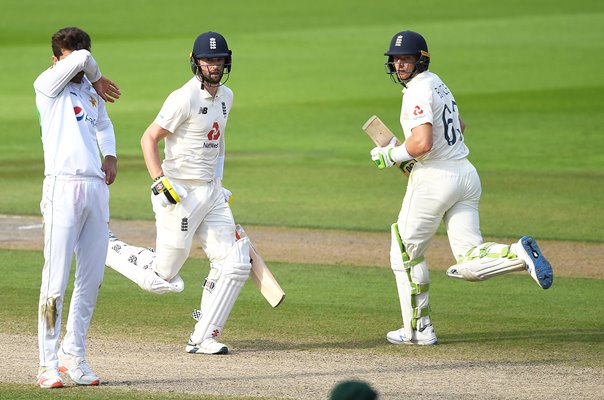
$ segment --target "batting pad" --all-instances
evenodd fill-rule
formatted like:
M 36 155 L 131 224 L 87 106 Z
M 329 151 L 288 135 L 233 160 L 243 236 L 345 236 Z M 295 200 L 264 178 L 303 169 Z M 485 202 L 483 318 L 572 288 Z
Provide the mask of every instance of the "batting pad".
M 391 249 L 390 253 L 391 265 L 395 276 L 399 298 L 405 336 L 409 338 L 413 338 L 413 331 L 421 327 L 430 323 L 429 314 L 429 273 L 426 262 L 423 257 L 416 260 L 410 260 L 406 252 L 398 231 L 398 224 L 391 225 Z
M 141 247 L 131 246 L 119 240 L 110 240 L 108 248 L 107 257 L 105 263 L 106 265 L 135 283 L 145 290 L 153 293 L 160 294 L 172 292 L 181 292 L 184 288 L 184 281 L 178 276 L 173 279 L 175 284 L 166 281 L 157 275 L 151 267 L 155 258 L 155 254 L 151 249 Z
M 218 278 L 211 293 L 205 293 L 206 298 L 203 299 L 202 304 L 201 316 L 200 320 L 196 323 L 194 331 L 190 338 L 190 343 L 200 344 L 204 339 L 212 338 L 217 340 L 220 336 L 230 313 L 242 288 L 249 277 L 251 266 L 249 252 L 249 238 L 242 238 L 235 243 L 224 260 L 215 264 L 221 275 Z
M 457 264 L 450 267 L 447 271 L 447 275 L 452 278 L 463 279 L 469 281 L 482 281 L 492 277 L 526 269 L 526 264 L 515 254 L 510 251 L 510 246 L 489 242 L 473 248 L 468 251 L 465 256 L 461 258 Z

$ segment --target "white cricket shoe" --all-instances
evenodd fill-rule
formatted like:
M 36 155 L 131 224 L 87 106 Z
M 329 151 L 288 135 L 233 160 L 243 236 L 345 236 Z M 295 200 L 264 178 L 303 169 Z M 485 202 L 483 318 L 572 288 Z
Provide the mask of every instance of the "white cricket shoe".
M 228 354 L 228 347 L 212 338 L 208 338 L 203 340 L 200 344 L 195 344 L 189 339 L 188 343 L 186 347 L 186 352 L 194 354 Z
M 69 374 L 69 376 L 76 384 L 81 385 L 98 386 L 100 383 L 100 378 L 92 371 L 83 357 L 73 356 L 66 353 L 62 349 L 58 351 L 59 362 L 59 371 Z
M 531 236 L 524 236 L 516 243 L 511 246 L 511 251 L 517 254 L 519 258 L 525 262 L 526 268 L 530 275 L 538 284 L 541 288 L 546 289 L 552 285 L 553 281 L 553 271 L 550 263 L 543 255 L 536 242 Z
M 422 330 L 414 330 L 411 338 L 410 339 L 406 337 L 404 328 L 397 330 L 388 332 L 386 337 L 389 342 L 397 345 L 404 344 L 431 345 L 437 344 L 438 341 L 432 324 L 427 324 L 429 325 L 424 326 Z
M 64 382 L 59 373 L 58 368 L 54 367 L 44 367 L 40 366 L 37 379 L 37 383 L 42 389 L 60 388 L 64 388 Z

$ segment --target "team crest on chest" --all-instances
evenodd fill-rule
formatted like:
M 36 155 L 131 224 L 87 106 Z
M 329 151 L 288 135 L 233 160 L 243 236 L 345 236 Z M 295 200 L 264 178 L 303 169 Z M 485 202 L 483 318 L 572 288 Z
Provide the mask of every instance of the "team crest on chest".
M 222 105 L 222 110 L 224 118 L 228 117 L 227 116 L 227 110 L 225 102 L 223 100 Z

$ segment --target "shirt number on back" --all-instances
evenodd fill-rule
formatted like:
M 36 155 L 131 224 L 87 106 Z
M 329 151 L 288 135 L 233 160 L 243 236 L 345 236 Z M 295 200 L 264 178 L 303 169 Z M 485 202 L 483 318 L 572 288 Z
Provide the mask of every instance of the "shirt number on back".
M 452 101 L 451 106 L 445 105 L 443 111 L 442 118 L 444 129 L 444 135 L 447 142 L 449 146 L 453 145 L 457 142 L 458 136 L 460 141 L 463 141 L 463 136 L 461 130 L 459 126 L 459 120 L 458 116 L 456 112 L 457 108 L 455 101 Z

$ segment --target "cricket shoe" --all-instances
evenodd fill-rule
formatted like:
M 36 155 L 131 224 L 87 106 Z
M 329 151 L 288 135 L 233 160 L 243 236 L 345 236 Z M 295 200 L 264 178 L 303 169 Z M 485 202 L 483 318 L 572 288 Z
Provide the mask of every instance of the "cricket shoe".
M 59 373 L 58 369 L 55 367 L 40 367 L 37 379 L 37 383 L 42 389 L 60 388 L 64 388 L 64 382 Z
M 201 343 L 197 344 L 193 343 L 190 338 L 186 347 L 186 352 L 194 354 L 212 354 L 210 355 L 219 354 L 228 354 L 228 347 L 212 338 L 206 338 Z
M 66 353 L 61 349 L 58 354 L 59 362 L 59 372 L 67 373 L 72 380 L 78 385 L 97 386 L 100 384 L 100 378 L 92 371 L 83 357 L 73 356 Z
M 407 338 L 405 332 L 404 328 L 397 330 L 388 332 L 386 338 L 390 343 L 399 345 L 402 344 L 433 345 L 438 343 L 432 323 L 424 326 L 421 331 L 417 330 L 413 330 L 411 338 Z
M 530 275 L 538 284 L 542 289 L 547 289 L 553 284 L 553 271 L 550 263 L 543 255 L 536 242 L 531 236 L 525 236 L 520 239 L 518 243 L 513 244 L 511 250 L 518 255 L 519 258 L 525 262 L 526 268 Z

